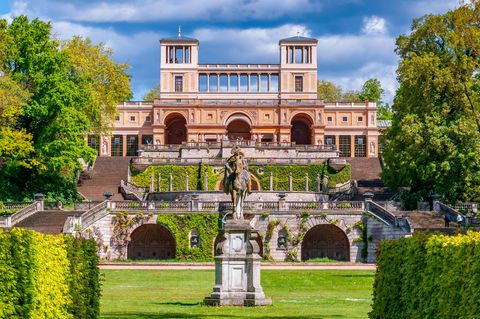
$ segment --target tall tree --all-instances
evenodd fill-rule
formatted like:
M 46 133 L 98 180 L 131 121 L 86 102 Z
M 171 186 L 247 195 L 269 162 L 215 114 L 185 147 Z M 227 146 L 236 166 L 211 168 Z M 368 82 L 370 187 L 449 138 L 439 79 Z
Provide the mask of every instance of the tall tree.
M 473 1 L 443 15 L 428 15 L 413 21 L 411 35 L 403 35 L 398 38 L 396 52 L 402 57 L 397 71 L 400 86 L 395 97 L 394 107 L 395 115 L 391 129 L 387 132 L 387 145 L 384 152 L 386 167 L 383 173 L 384 181 L 391 186 L 409 186 L 412 192 L 425 196 L 432 191 L 442 194 L 450 201 L 461 200 L 480 200 L 480 15 L 480 1 Z
M 343 93 L 342 88 L 338 86 L 331 82 L 327 81 L 319 80 L 317 86 L 317 93 L 318 97 L 326 102 L 336 102 L 341 100 L 342 98 Z
M 372 102 L 376 102 L 378 104 L 382 104 L 382 96 L 384 93 L 384 91 L 379 80 L 374 78 L 370 79 L 368 79 L 363 85 L 361 90 L 359 94 L 359 98 L 362 100 L 367 100 Z
M 159 83 L 158 83 L 149 91 L 143 96 L 143 100 L 146 101 L 153 101 L 154 99 L 159 97 L 159 93 L 160 87 Z
M 87 113 L 91 124 L 91 128 L 93 132 L 107 132 L 112 126 L 114 120 L 114 116 L 118 113 L 117 104 L 131 98 L 132 94 L 130 88 L 129 77 L 126 73 L 128 65 L 112 61 L 112 50 L 108 48 L 102 43 L 93 45 L 90 39 L 83 39 L 76 35 L 72 40 L 63 41 L 63 49 L 68 55 L 77 74 L 83 78 L 86 87 L 93 99 L 91 104 L 89 105 L 90 109 Z

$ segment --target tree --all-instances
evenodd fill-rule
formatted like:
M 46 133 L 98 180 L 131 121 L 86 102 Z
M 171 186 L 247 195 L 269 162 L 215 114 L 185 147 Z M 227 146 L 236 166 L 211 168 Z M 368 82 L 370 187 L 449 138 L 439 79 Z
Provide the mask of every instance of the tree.
M 443 15 L 428 15 L 413 21 L 411 34 L 398 37 L 396 52 L 402 57 L 397 71 L 400 85 L 394 100 L 394 117 L 391 129 L 387 133 L 387 144 L 383 154 L 386 166 L 382 175 L 388 186 L 409 186 L 412 192 L 425 197 L 431 192 L 439 193 L 450 201 L 461 200 L 480 200 L 480 60 L 480 1 L 473 1 Z
M 386 104 L 382 104 L 378 105 L 377 112 L 377 119 L 382 120 L 392 120 L 393 118 L 393 112 L 392 107 L 388 104 L 390 103 L 384 103 Z
M 114 116 L 118 113 L 117 107 L 118 103 L 130 99 L 132 95 L 129 81 L 129 77 L 126 73 L 129 65 L 114 62 L 111 58 L 112 54 L 112 50 L 108 48 L 102 43 L 95 45 L 92 44 L 90 39 L 83 39 L 76 35 L 72 40 L 63 41 L 63 49 L 68 55 L 76 72 L 83 77 L 86 88 L 90 93 L 93 99 L 88 113 L 92 131 L 96 133 L 108 132 L 112 125 L 114 120 Z
M 0 93 L 3 101 L 7 101 L 3 109 L 12 110 L 17 120 L 12 122 L 8 134 L 2 134 L 1 152 L 0 157 L 9 156 L 5 165 L 0 166 L 0 178 L 2 182 L 0 189 L 0 200 L 31 198 L 32 194 L 41 191 L 52 199 L 72 200 L 76 198 L 76 175 L 81 168 L 80 157 L 89 162 L 94 161 L 95 151 L 88 147 L 84 137 L 86 133 L 98 130 L 103 127 L 111 113 L 113 101 L 126 95 L 130 91 L 125 86 L 124 67 L 116 65 L 110 61 L 102 46 L 93 46 L 87 41 L 76 38 L 62 48 L 59 42 L 51 37 L 51 25 L 38 19 L 30 21 L 25 16 L 15 17 L 9 25 L 2 21 L 0 25 L 0 47 L 5 49 L 0 55 L 0 70 L 4 70 L 5 77 L 0 83 Z M 21 148 L 12 148 L 9 142 L 15 139 L 23 142 Z M 26 165 L 12 165 L 14 158 L 23 160 Z M 108 90 L 118 90 L 118 92 L 108 92 Z
M 342 93 L 342 88 L 338 86 L 331 82 L 327 81 L 319 80 L 317 86 L 317 93 L 319 98 L 327 102 L 336 102 L 342 99 L 343 91 Z
M 341 101 L 346 102 L 364 102 L 360 99 L 359 94 L 360 94 L 358 91 L 354 90 L 349 90 L 342 94 Z
M 361 90 L 359 94 L 359 99 L 363 101 L 367 100 L 371 102 L 375 102 L 379 105 L 383 104 L 382 100 L 382 96 L 384 93 L 384 91 L 379 80 L 374 78 L 370 79 L 368 79 L 363 85 Z
M 148 92 L 143 96 L 143 100 L 146 101 L 152 101 L 159 96 L 160 86 L 158 82 L 149 92 Z

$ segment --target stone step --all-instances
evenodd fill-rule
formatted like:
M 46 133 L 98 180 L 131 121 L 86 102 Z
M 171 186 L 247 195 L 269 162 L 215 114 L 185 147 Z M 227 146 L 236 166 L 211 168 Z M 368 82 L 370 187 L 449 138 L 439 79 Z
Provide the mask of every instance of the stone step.
M 24 228 L 37 231 L 42 233 L 49 234 L 57 234 L 62 232 L 65 222 L 69 216 L 79 216 L 85 211 L 73 211 L 53 210 L 44 211 L 38 212 L 22 221 L 14 227 Z

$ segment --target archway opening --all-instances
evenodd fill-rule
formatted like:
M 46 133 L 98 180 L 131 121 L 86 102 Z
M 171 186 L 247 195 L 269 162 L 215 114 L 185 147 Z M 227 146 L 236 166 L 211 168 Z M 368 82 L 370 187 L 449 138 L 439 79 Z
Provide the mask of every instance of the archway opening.
M 250 119 L 246 116 L 242 114 L 238 114 L 231 116 L 227 122 L 227 135 L 229 139 L 251 140 L 251 124 Z
M 131 235 L 131 240 L 128 246 L 128 252 L 127 254 L 129 259 L 139 260 L 148 259 L 175 259 L 175 242 L 174 238 L 168 229 L 161 225 L 155 224 L 146 224 L 140 226 L 133 231 Z
M 311 130 L 312 123 L 311 119 L 304 115 L 297 115 L 292 119 L 291 124 L 292 125 L 291 130 L 291 141 L 296 143 L 298 145 L 309 145 L 313 143 L 311 143 L 312 137 L 312 128 Z
M 305 235 L 301 245 L 302 253 L 301 259 L 304 261 L 315 258 L 327 258 L 340 261 L 350 261 L 350 248 L 349 241 L 345 233 L 339 227 L 328 224 L 322 224 L 312 227 Z
M 165 119 L 165 144 L 180 144 L 187 141 L 187 136 L 186 119 L 180 114 L 176 113 L 169 116 Z

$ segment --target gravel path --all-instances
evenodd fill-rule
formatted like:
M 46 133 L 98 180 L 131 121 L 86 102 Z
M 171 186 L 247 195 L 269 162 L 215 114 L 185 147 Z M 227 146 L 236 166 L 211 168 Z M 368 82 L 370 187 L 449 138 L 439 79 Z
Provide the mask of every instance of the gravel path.
M 304 263 L 300 264 L 284 263 L 261 263 L 261 269 L 282 270 L 376 270 L 376 264 L 371 264 L 340 263 Z M 106 263 L 99 265 L 100 269 L 123 269 L 130 270 L 128 269 L 141 270 L 214 270 L 214 263 Z

